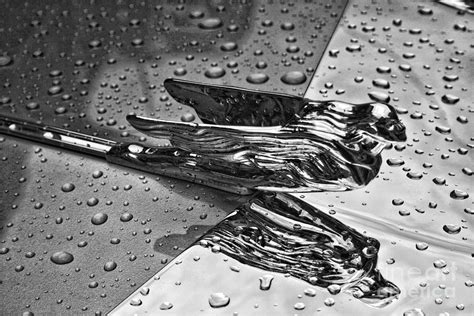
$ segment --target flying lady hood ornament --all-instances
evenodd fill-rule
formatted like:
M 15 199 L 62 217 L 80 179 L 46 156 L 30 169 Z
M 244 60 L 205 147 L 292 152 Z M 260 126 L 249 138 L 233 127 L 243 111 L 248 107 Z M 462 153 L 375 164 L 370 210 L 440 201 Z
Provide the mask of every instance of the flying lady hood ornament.
M 392 106 L 381 103 L 352 104 L 338 101 L 314 101 L 287 95 L 255 91 L 223 86 L 212 86 L 172 79 L 167 79 L 164 84 L 168 92 L 178 101 L 194 108 L 204 124 L 168 121 L 131 115 L 126 118 L 135 129 L 154 137 L 167 138 L 172 146 L 168 148 L 144 148 L 128 155 L 126 147 L 117 155 L 146 164 L 156 172 L 182 178 L 193 178 L 202 184 L 243 194 L 256 190 L 287 192 L 337 191 L 351 190 L 365 186 L 377 175 L 381 164 L 381 153 L 389 141 L 406 141 L 405 129 Z M 162 156 L 166 150 L 168 159 Z

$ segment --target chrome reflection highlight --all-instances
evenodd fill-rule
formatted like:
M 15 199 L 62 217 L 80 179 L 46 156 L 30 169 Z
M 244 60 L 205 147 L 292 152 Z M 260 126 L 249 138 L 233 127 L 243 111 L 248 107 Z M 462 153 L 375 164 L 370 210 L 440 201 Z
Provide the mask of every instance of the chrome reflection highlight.
M 384 307 L 398 298 L 400 291 L 396 285 L 384 279 L 376 267 L 379 247 L 379 242 L 373 238 L 365 236 L 315 207 L 287 194 L 261 192 L 208 232 L 199 243 L 205 247 L 209 247 L 215 252 L 220 252 L 248 265 L 270 271 L 287 274 L 315 285 L 336 292 L 340 290 L 350 293 L 356 298 L 373 307 Z

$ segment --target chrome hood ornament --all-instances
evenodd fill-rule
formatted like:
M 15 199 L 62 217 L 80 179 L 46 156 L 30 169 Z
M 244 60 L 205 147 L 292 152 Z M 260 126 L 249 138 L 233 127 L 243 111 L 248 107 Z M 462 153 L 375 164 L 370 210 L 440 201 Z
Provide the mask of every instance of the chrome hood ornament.
M 405 141 L 405 128 L 391 105 L 378 103 L 353 104 L 337 101 L 314 101 L 293 96 L 221 86 L 212 86 L 172 79 L 167 79 L 164 84 L 169 93 L 178 101 L 194 108 L 205 124 L 174 122 L 131 115 L 126 118 L 135 129 L 154 137 L 167 138 L 172 145 L 168 147 L 151 147 L 136 143 L 122 143 L 10 117 L 0 116 L 0 132 L 103 157 L 110 162 L 149 172 L 178 178 L 239 194 L 250 194 L 256 190 L 284 192 L 339 191 L 356 189 L 367 185 L 378 173 L 381 163 L 381 153 L 389 141 Z
M 168 139 L 172 145 L 168 149 L 144 149 L 130 157 L 130 161 L 136 159 L 148 164 L 157 172 L 184 178 L 180 173 L 191 173 L 204 184 L 220 188 L 229 188 L 242 194 L 256 190 L 287 192 L 336 191 L 352 190 L 367 185 L 378 173 L 381 163 L 381 153 L 389 141 L 402 141 L 406 139 L 405 129 L 392 106 L 380 103 L 353 104 L 337 101 L 313 101 L 291 96 L 220 86 L 209 86 L 169 78 L 165 83 L 166 90 L 178 101 L 194 108 L 204 124 L 168 121 L 131 115 L 126 118 L 134 128 L 150 136 Z M 162 153 L 166 150 L 170 157 L 165 166 Z

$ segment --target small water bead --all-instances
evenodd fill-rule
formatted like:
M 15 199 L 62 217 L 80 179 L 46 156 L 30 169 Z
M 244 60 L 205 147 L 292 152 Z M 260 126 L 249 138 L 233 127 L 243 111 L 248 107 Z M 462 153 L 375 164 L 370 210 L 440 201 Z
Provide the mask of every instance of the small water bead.
M 289 31 L 294 30 L 295 26 L 292 22 L 283 22 L 285 23 L 281 24 L 281 29 L 287 31 Z
M 444 226 L 443 224 L 443 229 L 446 233 L 451 234 L 457 234 L 461 231 L 461 227 L 457 225 L 453 224 L 445 224 Z
M 183 114 L 180 119 L 182 120 L 180 121 L 187 122 L 191 122 L 195 120 L 195 118 L 194 114 L 187 112 Z
M 268 75 L 267 75 L 263 73 L 254 73 L 247 76 L 246 81 L 253 84 L 261 84 L 267 82 L 269 79 Z
M 376 69 L 377 72 L 381 74 L 386 74 L 391 73 L 391 68 L 387 66 L 378 66 Z
M 393 198 L 392 203 L 394 206 L 399 206 L 404 204 L 404 200 L 397 198 L 398 199 L 394 199 Z
M 93 197 L 93 198 L 88 199 L 86 203 L 87 205 L 91 207 L 96 205 L 100 202 L 99 201 L 97 198 Z
M 260 284 L 260 288 L 261 290 L 266 291 L 270 289 L 272 282 L 275 276 L 267 274 L 269 275 L 265 275 L 259 278 Z
M 205 74 L 205 76 L 209 78 L 214 79 L 220 78 L 224 76 L 226 72 L 223 68 L 217 66 L 215 67 L 211 67 L 207 69 L 206 70 L 204 74 Z
M 369 98 L 375 101 L 380 102 L 388 103 L 390 100 L 390 96 L 387 94 L 383 92 L 375 91 L 373 91 L 368 93 Z
M 72 183 L 66 183 L 62 185 L 61 189 L 62 191 L 68 193 L 66 192 L 71 192 L 75 189 L 75 185 Z
M 168 301 L 161 303 L 159 308 L 161 309 L 159 310 L 168 310 L 172 308 L 173 306 L 174 305 L 170 302 L 166 302 Z
M 178 67 L 180 68 L 175 69 L 173 73 L 176 76 L 183 76 L 187 74 L 187 70 L 185 68 L 181 67 Z
M 7 254 L 9 252 L 9 248 L 5 247 L 1 247 L 3 248 L 0 248 L 0 255 Z
M 91 40 L 88 45 L 90 47 L 88 48 L 94 49 L 100 47 L 102 44 L 100 40 L 94 39 L 95 40 Z
M 454 190 L 450 192 L 450 197 L 456 200 L 463 200 L 468 198 L 469 196 L 470 195 L 466 192 L 459 190 Z
M 437 126 L 436 125 L 435 130 L 438 132 L 442 134 L 450 134 L 451 132 L 451 128 L 444 126 Z
M 333 298 L 329 297 L 328 299 L 327 297 L 324 301 L 324 304 L 329 307 L 334 305 L 335 304 L 335 300 Z
M 225 42 L 227 43 L 222 44 L 220 48 L 222 51 L 227 52 L 236 50 L 238 47 L 237 43 L 233 42 Z
M 142 305 L 142 301 L 138 298 L 134 298 L 130 300 L 130 305 L 133 306 L 138 306 Z
M 446 104 L 453 105 L 459 102 L 460 98 L 454 95 L 448 94 L 441 96 L 441 98 L 442 102 Z
M 307 79 L 306 75 L 302 72 L 298 71 L 291 71 L 286 73 L 281 77 L 281 81 L 284 83 L 291 85 L 298 85 L 304 83 Z
M 339 294 L 341 291 L 341 286 L 337 284 L 332 284 L 327 287 L 328 292 L 333 295 Z
M 144 45 L 144 40 L 140 38 L 136 38 L 131 41 L 132 46 L 136 47 L 140 47 Z
M 105 271 L 109 272 L 115 270 L 117 266 L 117 263 L 114 261 L 109 261 L 104 264 L 104 267 L 103 267 Z
M 390 88 L 390 84 L 387 80 L 378 78 L 379 79 L 374 79 L 372 82 L 375 87 L 377 87 L 386 89 Z
M 387 159 L 387 161 L 386 161 L 389 166 L 396 167 L 401 166 L 405 164 L 404 160 L 396 158 L 389 158 L 391 159 Z
M 418 242 L 420 243 L 416 243 L 416 249 L 422 251 L 426 250 L 429 246 L 424 242 Z
M 149 294 L 150 290 L 150 288 L 148 287 L 142 287 L 140 290 L 140 294 L 144 296 L 147 296 Z
M 62 265 L 70 263 L 74 260 L 74 256 L 71 253 L 63 251 L 61 251 L 53 253 L 50 259 L 53 263 L 60 265 Z
M 295 310 L 301 310 L 305 309 L 306 306 L 305 305 L 303 302 L 299 302 L 295 304 L 294 307 Z
M 433 180 L 434 183 L 438 185 L 442 185 L 446 184 L 446 180 L 443 178 L 439 177 L 435 177 Z
M 57 95 L 63 91 L 63 88 L 60 86 L 53 86 L 48 89 L 48 94 L 52 96 L 55 95 Z
M 230 297 L 229 297 L 223 293 L 217 292 L 219 293 L 212 293 L 209 298 L 208 301 L 211 307 L 216 308 L 224 307 L 228 305 L 230 301 Z
M 39 105 L 37 102 L 30 102 L 26 104 L 27 111 L 28 110 L 34 110 L 39 109 L 40 106 Z
M 346 47 L 346 50 L 349 52 L 360 52 L 362 50 L 361 45 L 355 44 L 351 45 L 350 45 Z
M 100 212 L 92 216 L 91 220 L 92 224 L 96 225 L 100 225 L 104 224 L 107 220 L 108 219 L 108 215 L 104 213 Z
M 0 56 L 0 67 L 4 67 L 12 64 L 13 63 L 13 59 L 11 57 L 7 55 L 2 55 L 4 56 Z
M 445 261 L 441 259 L 438 259 L 434 261 L 433 264 L 435 268 L 441 269 L 447 266 L 447 263 Z
M 419 14 L 424 15 L 431 15 L 433 14 L 433 10 L 431 8 L 423 7 L 418 10 L 418 12 Z
M 125 222 L 127 222 L 131 220 L 132 218 L 133 220 L 133 215 L 130 213 L 127 212 L 123 213 L 120 217 L 120 221 Z
M 211 30 L 216 29 L 222 26 L 223 24 L 222 20 L 219 18 L 207 18 L 199 23 L 198 26 L 200 28 L 206 30 Z
M 411 69 L 411 65 L 407 64 L 401 64 L 400 66 L 399 64 L 399 69 L 405 72 L 407 72 L 411 71 L 412 67 Z
M 423 176 L 422 173 L 412 171 L 407 173 L 407 177 L 413 180 L 418 180 L 422 179 Z
M 102 177 L 103 173 L 102 171 L 98 170 L 94 171 L 93 171 L 92 175 L 94 179 L 95 178 L 96 179 Z

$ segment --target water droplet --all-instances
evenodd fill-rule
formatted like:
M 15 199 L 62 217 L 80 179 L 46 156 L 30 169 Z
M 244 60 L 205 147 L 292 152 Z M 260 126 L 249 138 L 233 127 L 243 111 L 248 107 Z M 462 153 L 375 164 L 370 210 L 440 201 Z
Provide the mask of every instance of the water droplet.
M 74 190 L 75 189 L 75 185 L 72 183 L 66 183 L 62 185 L 61 190 L 64 192 L 70 192 Z
M 317 293 L 315 289 L 313 288 L 307 288 L 304 290 L 304 294 L 308 296 L 312 297 L 316 296 Z
M 160 310 L 168 310 L 172 308 L 173 306 L 174 305 L 170 302 L 162 302 L 164 303 L 160 304 Z
M 457 225 L 453 224 L 445 224 L 444 226 L 443 224 L 443 229 L 446 233 L 451 234 L 457 234 L 461 231 L 461 227 Z
M 223 307 L 228 305 L 230 301 L 230 298 L 226 295 L 223 293 L 213 293 L 212 295 L 211 293 L 209 300 L 208 300 L 211 307 L 216 308 Z
M 305 82 L 307 78 L 305 74 L 299 71 L 292 71 L 288 72 L 281 77 L 281 81 L 287 84 L 294 85 L 296 85 L 301 84 Z
M 63 90 L 64 89 L 60 86 L 53 86 L 48 89 L 48 94 L 51 95 L 56 95 L 62 92 Z
M 324 301 L 324 304 L 329 307 L 334 305 L 335 304 L 335 300 L 333 298 L 329 297 L 328 299 L 327 297 Z
M 441 269 L 445 267 L 446 267 L 447 263 L 443 260 L 442 259 L 438 259 L 434 261 L 433 264 L 435 268 Z
M 133 306 L 138 306 L 142 305 L 142 301 L 138 298 L 134 298 L 130 300 L 130 305 Z
M 237 43 L 233 42 L 227 42 L 223 44 L 222 44 L 220 48 L 223 51 L 227 52 L 236 50 L 238 47 Z
M 4 67 L 12 64 L 13 63 L 13 59 L 11 57 L 7 55 L 2 55 L 4 56 L 0 56 L 0 67 Z
M 387 80 L 379 78 L 378 79 L 374 79 L 372 83 L 376 87 L 387 89 L 390 88 L 390 84 Z
M 371 91 L 373 92 L 369 92 L 368 95 L 370 98 L 371 99 L 375 101 L 380 102 L 388 103 L 390 100 L 390 96 L 387 94 L 383 92 L 375 91 Z
M 93 178 L 97 179 L 98 178 L 102 177 L 103 173 L 102 171 L 98 170 L 94 171 L 92 174 Z
M 91 220 L 92 224 L 96 225 L 100 225 L 105 223 L 107 221 L 108 217 L 108 215 L 104 213 L 100 212 L 92 216 Z
M 127 212 L 123 213 L 120 217 L 120 221 L 125 222 L 127 222 L 131 220 L 132 218 L 133 220 L 133 215 L 130 213 Z
M 401 159 L 395 158 L 389 158 L 391 159 L 387 159 L 387 164 L 390 166 L 395 167 L 404 165 L 405 162 Z
M 225 69 L 224 69 L 220 67 L 209 67 L 205 72 L 205 76 L 209 78 L 214 79 L 219 78 L 224 76 L 226 72 Z
M 199 23 L 198 26 L 198 27 L 202 29 L 209 30 L 216 29 L 222 26 L 223 24 L 222 20 L 219 18 L 207 18 Z
M 330 294 L 335 295 L 339 293 L 340 293 L 341 289 L 341 286 L 337 284 L 332 284 L 328 286 L 327 289 L 328 290 Z
M 58 251 L 60 252 L 55 252 L 50 258 L 51 261 L 56 264 L 62 265 L 67 264 L 73 261 L 74 259 L 73 255 L 70 253 L 63 251 Z
M 267 82 L 269 79 L 268 75 L 267 75 L 263 73 L 253 73 L 246 77 L 247 82 L 254 84 L 261 84 Z
M 441 99 L 443 103 L 451 105 L 456 104 L 460 99 L 460 98 L 454 95 L 448 94 L 444 95 L 443 95 Z
M 93 198 L 88 199 L 86 203 L 87 205 L 91 207 L 96 205 L 100 202 L 99 201 L 97 198 L 93 197 Z
M 295 310 L 301 310 L 305 309 L 305 304 L 303 302 L 299 302 L 295 304 L 294 307 Z
M 416 243 L 416 249 L 422 251 L 426 250 L 429 246 L 424 242 L 418 242 L 420 243 Z
M 183 114 L 180 119 L 182 120 L 180 121 L 187 122 L 191 122 L 195 120 L 195 118 L 194 114 L 187 112 Z
M 113 261 L 109 261 L 104 264 L 104 270 L 108 272 L 115 270 L 117 266 L 117 263 Z
M 270 289 L 272 282 L 274 278 L 274 276 L 272 275 L 265 275 L 259 278 L 260 284 L 260 289 L 264 291 L 266 291 Z
M 27 111 L 28 110 L 34 110 L 39 109 L 40 106 L 39 105 L 37 102 L 30 102 L 26 104 Z
M 294 30 L 295 26 L 293 23 L 289 22 L 283 22 L 285 23 L 281 24 L 281 29 L 287 31 L 289 31 Z
M 460 200 L 467 199 L 469 196 L 470 195 L 466 192 L 459 190 L 454 190 L 450 192 L 450 197 L 456 200 Z

